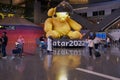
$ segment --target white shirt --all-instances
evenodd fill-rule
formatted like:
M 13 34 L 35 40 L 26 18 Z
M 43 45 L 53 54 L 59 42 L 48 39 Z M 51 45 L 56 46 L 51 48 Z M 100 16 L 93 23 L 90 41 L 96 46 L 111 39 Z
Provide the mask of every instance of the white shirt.
M 17 42 L 21 43 L 19 44 L 24 44 L 24 38 L 18 38 Z
M 100 43 L 100 38 L 96 37 L 95 37 L 94 42 L 96 44 Z
M 110 38 L 107 38 L 107 42 L 110 42 Z
M 93 40 L 89 39 L 88 42 L 88 47 L 94 47 L 94 44 Z

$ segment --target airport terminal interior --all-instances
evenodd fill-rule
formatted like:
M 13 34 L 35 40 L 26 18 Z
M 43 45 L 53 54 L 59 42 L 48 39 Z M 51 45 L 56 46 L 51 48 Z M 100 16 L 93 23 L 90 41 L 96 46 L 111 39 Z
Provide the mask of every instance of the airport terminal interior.
M 0 0 L 0 57 L 0 80 L 120 80 L 120 4 L 120 0 Z M 80 31 L 79 31 L 83 38 L 78 39 L 75 37 L 79 35 L 70 34 L 69 38 L 63 35 L 62 37 L 57 36 L 57 33 L 53 36 L 51 48 L 53 49 L 49 51 L 48 43 L 50 35 L 54 35 L 51 33 L 47 33 L 47 28 L 43 28 L 47 25 L 46 20 L 51 17 L 48 16 L 48 10 L 57 8 L 61 4 L 68 12 L 69 16 L 74 22 L 72 25 L 74 26 L 75 21 L 82 26 Z M 24 40 L 23 45 L 24 45 L 19 53 L 22 51 L 22 55 L 17 54 L 16 56 L 17 52 L 13 51 L 17 46 L 18 48 L 17 38 L 22 35 Z M 95 43 L 92 49 L 92 56 L 90 53 L 89 38 L 95 40 L 95 36 L 99 38 L 99 45 L 96 50 Z M 8 38 L 8 42 L 6 48 L 6 57 L 3 56 L 3 42 L 2 36 L 3 32 L 6 32 Z M 46 41 L 44 49 L 42 45 L 44 45 L 43 35 Z M 61 28 L 61 27 L 57 29 L 63 31 L 67 28 Z M 109 43 L 106 41 L 109 37 Z M 61 6 L 58 10 L 62 10 Z M 74 32 L 74 28 L 70 31 Z M 56 17 L 57 14 L 53 16 L 52 17 Z M 55 12 L 50 13 L 53 14 Z M 61 23 L 57 24 L 58 25 Z

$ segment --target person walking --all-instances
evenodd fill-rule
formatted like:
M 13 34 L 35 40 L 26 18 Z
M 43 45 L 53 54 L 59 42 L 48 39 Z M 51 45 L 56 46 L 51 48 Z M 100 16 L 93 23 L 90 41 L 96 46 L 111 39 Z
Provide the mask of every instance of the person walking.
M 2 38 L 2 58 L 5 59 L 7 58 L 6 49 L 6 48 L 8 41 L 7 32 L 3 32 L 2 35 L 1 40 Z
M 89 37 L 88 42 L 89 54 L 91 57 L 93 53 L 91 52 L 93 52 L 94 44 L 93 40 L 90 38 Z
M 93 41 L 94 45 L 95 51 L 94 53 L 95 57 L 100 57 L 101 55 L 99 50 L 100 42 L 101 44 L 101 39 L 100 38 L 96 36 Z
M 106 41 L 107 43 L 107 47 L 110 47 L 110 38 L 108 36 Z
M 100 38 L 96 37 L 95 37 L 93 41 L 94 41 L 95 51 L 100 51 L 98 50 L 100 42 L 101 41 Z

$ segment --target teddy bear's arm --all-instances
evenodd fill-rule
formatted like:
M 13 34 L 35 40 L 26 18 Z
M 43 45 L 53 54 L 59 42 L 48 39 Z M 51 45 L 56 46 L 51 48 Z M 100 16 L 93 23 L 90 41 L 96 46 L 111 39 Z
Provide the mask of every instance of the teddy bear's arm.
M 45 22 L 44 29 L 45 32 L 51 31 L 52 29 L 52 18 L 48 18 Z
M 82 27 L 80 24 L 73 20 L 69 18 L 68 20 L 67 20 L 71 28 L 76 31 L 80 31 Z

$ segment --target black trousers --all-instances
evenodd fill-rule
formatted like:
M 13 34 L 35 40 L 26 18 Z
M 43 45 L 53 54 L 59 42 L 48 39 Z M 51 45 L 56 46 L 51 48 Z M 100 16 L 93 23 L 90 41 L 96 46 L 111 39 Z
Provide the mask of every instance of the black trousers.
M 7 56 L 6 51 L 6 45 L 3 44 L 2 47 L 2 55 L 3 57 Z
M 98 50 L 99 45 L 100 44 L 96 43 L 94 45 L 96 50 L 97 48 Z
M 89 47 L 89 53 L 91 57 L 92 55 L 92 53 L 93 47 Z

